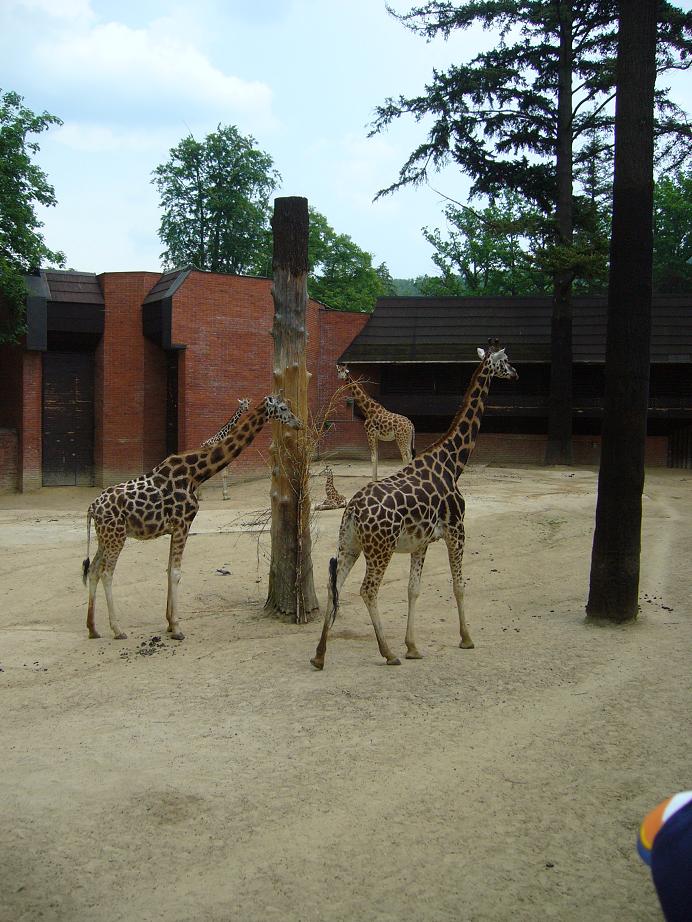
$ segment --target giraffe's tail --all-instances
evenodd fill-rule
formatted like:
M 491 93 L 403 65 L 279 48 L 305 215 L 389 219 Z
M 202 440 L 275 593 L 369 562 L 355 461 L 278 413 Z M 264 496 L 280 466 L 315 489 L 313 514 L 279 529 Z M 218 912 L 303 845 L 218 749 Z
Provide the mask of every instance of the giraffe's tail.
M 90 541 L 90 531 L 92 515 L 91 507 L 89 507 L 87 514 L 87 555 L 82 564 L 82 577 L 84 585 L 86 586 L 90 565 L 89 551 Z
M 339 595 L 337 585 L 337 576 L 338 560 L 336 557 L 332 557 L 329 562 L 329 583 L 332 601 L 332 606 L 331 625 L 333 625 L 337 615 L 339 600 Z
M 416 458 L 415 437 L 415 430 L 416 429 L 412 428 L 411 439 L 411 452 L 412 458 Z

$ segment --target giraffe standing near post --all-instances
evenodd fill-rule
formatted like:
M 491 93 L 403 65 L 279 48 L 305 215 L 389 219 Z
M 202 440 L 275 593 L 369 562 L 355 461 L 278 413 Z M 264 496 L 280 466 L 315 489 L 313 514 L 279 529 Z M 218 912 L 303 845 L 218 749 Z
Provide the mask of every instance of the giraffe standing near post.
M 192 451 L 171 455 L 147 474 L 104 490 L 90 506 L 87 515 L 87 557 L 83 563 L 83 581 L 89 585 L 87 625 L 90 638 L 99 638 L 95 623 L 95 595 L 99 580 L 103 580 L 111 628 L 116 639 L 127 639 L 118 623 L 112 593 L 112 578 L 118 558 L 128 537 L 145 540 L 168 534 L 171 538 L 168 567 L 168 590 L 166 614 L 169 632 L 174 640 L 184 640 L 178 621 L 177 592 L 181 576 L 181 562 L 189 531 L 199 507 L 197 492 L 198 486 L 223 469 L 248 446 L 269 419 L 275 419 L 292 428 L 303 428 L 301 424 L 281 398 L 272 395 L 264 398 L 238 427 L 218 444 Z M 93 519 L 98 545 L 93 561 L 89 561 L 90 526 Z
M 360 384 L 352 378 L 346 365 L 337 365 L 337 376 L 347 382 L 352 393 L 354 401 L 365 417 L 364 424 L 372 461 L 372 480 L 377 482 L 378 450 L 378 440 L 387 441 L 396 441 L 404 464 L 409 464 L 415 456 L 415 432 L 412 422 L 405 416 L 388 411 L 368 394 Z
M 336 490 L 334 485 L 333 470 L 328 467 L 325 469 L 327 478 L 325 487 L 326 499 L 321 503 L 315 506 L 315 510 L 331 510 L 345 507 L 347 504 L 347 499 Z
M 312 664 L 318 669 L 323 669 L 329 628 L 336 616 L 341 586 L 361 553 L 365 554 L 366 572 L 360 591 L 372 621 L 380 652 L 388 665 L 399 665 L 400 661 L 390 648 L 383 634 L 377 606 L 377 596 L 385 571 L 394 553 L 409 553 L 411 558 L 408 592 L 408 617 L 405 641 L 409 660 L 422 658 L 415 643 L 414 622 L 422 569 L 429 544 L 442 538 L 447 546 L 461 635 L 460 647 L 468 649 L 474 646 L 465 620 L 462 563 L 464 544 L 464 500 L 456 484 L 476 441 L 492 377 L 517 380 L 518 376 L 497 340 L 490 340 L 487 350 L 477 349 L 481 361 L 473 375 L 462 404 L 445 435 L 399 472 L 378 483 L 371 482 L 353 496 L 346 507 L 340 527 L 337 557 L 330 559 L 328 601 L 322 632 Z
M 239 406 L 233 415 L 224 426 L 208 439 L 201 443 L 201 448 L 212 446 L 217 444 L 227 437 L 238 422 L 241 416 L 249 410 L 250 402 L 248 398 L 238 399 Z M 226 466 L 222 471 L 222 497 L 224 501 L 229 499 L 228 478 L 228 469 Z M 202 500 L 202 489 L 200 485 L 197 491 L 198 499 Z

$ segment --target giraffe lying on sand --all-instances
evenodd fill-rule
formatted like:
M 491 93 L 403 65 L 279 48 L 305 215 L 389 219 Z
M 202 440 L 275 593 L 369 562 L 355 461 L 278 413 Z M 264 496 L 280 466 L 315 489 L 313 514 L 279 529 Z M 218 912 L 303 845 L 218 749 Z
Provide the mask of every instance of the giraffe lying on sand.
M 345 507 L 347 504 L 347 499 L 337 491 L 334 485 L 333 472 L 331 468 L 327 467 L 326 472 L 327 479 L 325 487 L 326 495 L 326 499 L 321 503 L 315 506 L 315 510 L 331 510 Z
M 446 434 L 400 471 L 378 483 L 371 482 L 353 496 L 346 507 L 340 526 L 337 557 L 330 559 L 328 601 L 322 632 L 312 664 L 318 669 L 323 669 L 329 628 L 336 616 L 341 587 L 361 552 L 365 555 L 366 571 L 360 592 L 370 614 L 381 654 L 389 665 L 399 665 L 400 661 L 391 650 L 383 634 L 377 607 L 377 593 L 393 553 L 407 553 L 412 556 L 408 589 L 408 617 L 406 635 L 407 658 L 420 659 L 414 636 L 414 620 L 422 570 L 429 543 L 443 538 L 447 546 L 459 619 L 462 649 L 474 647 L 464 616 L 462 569 L 464 542 L 464 500 L 456 485 L 475 443 L 484 409 L 484 402 L 493 377 L 515 380 L 519 377 L 495 339 L 486 350 L 477 349 L 481 361 L 473 375 L 463 402 Z
M 189 531 L 199 507 L 196 491 L 199 485 L 224 468 L 248 446 L 269 419 L 275 419 L 292 428 L 303 428 L 301 424 L 281 398 L 272 395 L 264 398 L 238 427 L 218 444 L 192 451 L 171 455 L 147 474 L 104 490 L 90 506 L 87 515 L 87 557 L 83 563 L 83 580 L 89 584 L 87 626 L 90 638 L 99 638 L 95 625 L 95 595 L 99 580 L 103 580 L 111 628 L 116 639 L 127 639 L 117 621 L 112 592 L 112 579 L 118 558 L 128 536 L 143 540 L 171 535 L 168 569 L 168 589 L 166 614 L 169 632 L 174 640 L 183 640 L 184 636 L 179 627 L 177 607 L 177 591 L 181 576 L 181 561 Z M 98 545 L 93 561 L 89 561 L 90 526 L 93 519 Z
M 364 426 L 371 455 L 373 481 L 377 481 L 378 451 L 378 441 L 396 441 L 404 464 L 408 464 L 415 456 L 415 432 L 412 422 L 405 416 L 388 411 L 365 391 L 359 382 L 353 379 L 346 365 L 336 365 L 339 379 L 347 381 L 355 402 L 365 417 Z
M 239 406 L 233 415 L 224 426 L 208 439 L 203 442 L 200 447 L 203 448 L 217 444 L 229 435 L 231 431 L 236 425 L 243 414 L 249 409 L 250 403 L 248 398 L 238 399 Z M 228 477 L 228 469 L 226 466 L 222 471 L 222 496 L 223 500 L 229 500 Z M 202 489 L 200 485 L 197 491 L 198 499 L 202 500 Z

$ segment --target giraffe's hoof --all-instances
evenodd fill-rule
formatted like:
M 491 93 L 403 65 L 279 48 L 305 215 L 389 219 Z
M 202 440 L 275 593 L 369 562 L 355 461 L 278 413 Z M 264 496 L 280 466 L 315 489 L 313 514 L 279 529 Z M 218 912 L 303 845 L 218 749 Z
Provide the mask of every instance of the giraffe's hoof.
M 114 634 L 114 639 L 117 640 L 123 640 L 127 639 L 127 634 L 123 632 L 121 632 L 115 635 Z
M 310 660 L 311 663 L 315 668 L 319 670 L 323 670 L 324 666 L 324 662 L 323 660 L 319 660 L 315 657 Z
M 386 664 L 392 666 L 397 665 L 401 665 L 400 659 L 397 657 L 392 657 L 386 660 Z
M 184 640 L 185 636 L 181 631 L 177 631 L 175 632 L 171 632 L 171 639 L 175 640 L 180 641 Z
M 89 639 L 100 639 L 101 635 L 96 631 L 95 630 L 89 632 Z
M 463 649 L 473 649 L 475 645 L 474 644 L 472 640 L 466 641 L 461 640 L 463 641 L 460 641 L 459 647 Z
M 421 653 L 416 649 L 414 648 L 407 651 L 406 656 L 407 659 L 411 659 L 418 660 L 423 658 Z

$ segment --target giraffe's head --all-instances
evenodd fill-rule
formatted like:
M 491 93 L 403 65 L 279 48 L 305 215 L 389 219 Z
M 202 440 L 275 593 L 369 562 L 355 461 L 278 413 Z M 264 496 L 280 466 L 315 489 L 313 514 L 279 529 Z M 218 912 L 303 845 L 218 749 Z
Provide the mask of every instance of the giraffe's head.
M 277 395 L 270 395 L 264 398 L 264 405 L 269 419 L 275 419 L 291 428 L 298 429 L 303 429 L 303 424 L 293 414 L 283 399 L 283 398 Z
M 238 400 L 240 413 L 246 413 L 250 406 L 250 400 L 247 398 L 243 398 Z
M 499 340 L 490 338 L 488 342 L 488 346 L 484 349 L 479 347 L 477 351 L 480 359 L 487 363 L 492 375 L 495 377 L 513 380 L 518 380 L 518 374 L 514 368 L 509 362 L 506 352 L 506 348 L 500 347 Z
M 338 378 L 342 380 L 346 380 L 349 374 L 349 368 L 345 365 L 341 365 L 337 364 L 336 366 L 337 374 Z

